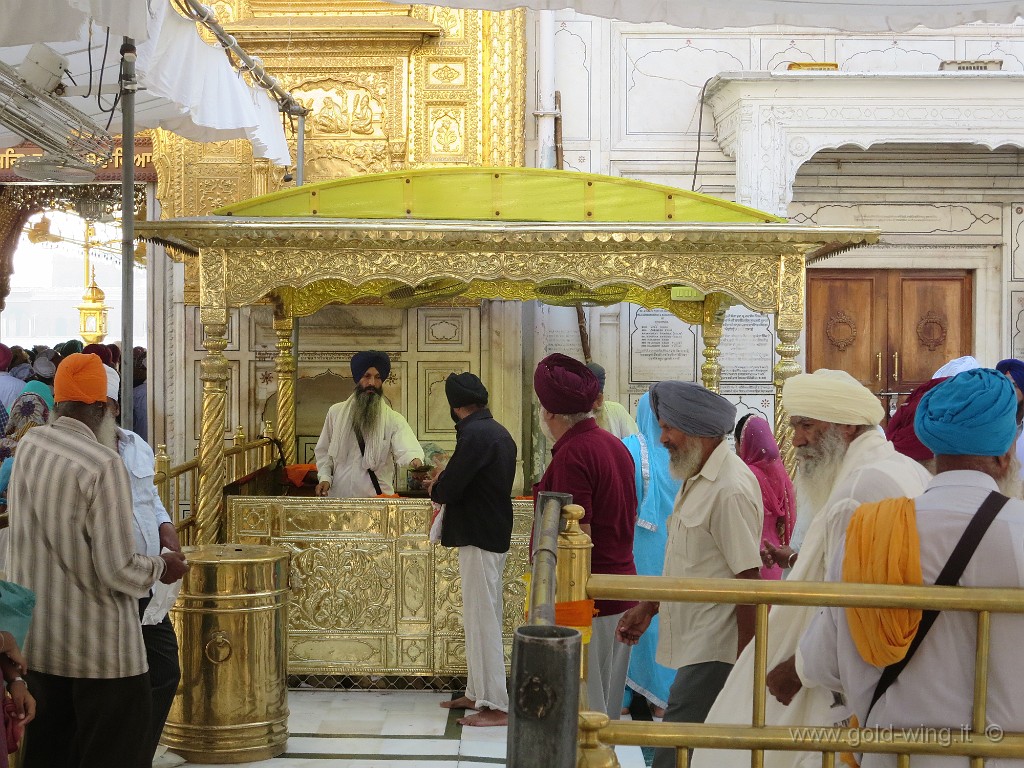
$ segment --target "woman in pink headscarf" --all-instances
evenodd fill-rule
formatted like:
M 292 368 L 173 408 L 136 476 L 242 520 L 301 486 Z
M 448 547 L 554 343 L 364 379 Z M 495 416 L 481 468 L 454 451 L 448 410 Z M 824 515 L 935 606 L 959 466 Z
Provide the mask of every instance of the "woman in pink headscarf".
M 781 458 L 779 450 L 770 426 L 766 420 L 749 413 L 738 421 L 735 433 L 738 455 L 746 463 L 757 479 L 762 493 L 764 516 L 762 540 L 776 547 L 789 544 L 795 521 L 795 496 L 792 483 Z M 762 579 L 780 579 L 783 573 L 780 565 L 764 566 L 760 570 Z

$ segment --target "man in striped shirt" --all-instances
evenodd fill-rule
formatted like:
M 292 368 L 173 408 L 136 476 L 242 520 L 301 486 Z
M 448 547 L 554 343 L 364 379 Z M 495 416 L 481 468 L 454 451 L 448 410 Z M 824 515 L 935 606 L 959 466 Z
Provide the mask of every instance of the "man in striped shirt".
M 107 447 L 116 425 L 107 404 L 106 374 L 98 356 L 75 354 L 63 360 L 55 378 L 56 422 L 28 433 L 21 442 L 9 489 L 11 529 L 11 577 L 36 592 L 37 602 L 25 649 L 30 666 L 28 680 L 38 701 L 38 715 L 28 729 L 23 768 L 106 768 L 110 766 L 141 768 L 152 763 L 148 737 L 151 704 L 147 662 L 138 613 L 138 601 L 158 578 L 168 584 L 181 578 L 188 566 L 181 552 L 149 557 L 135 553 L 130 480 L 118 453 Z

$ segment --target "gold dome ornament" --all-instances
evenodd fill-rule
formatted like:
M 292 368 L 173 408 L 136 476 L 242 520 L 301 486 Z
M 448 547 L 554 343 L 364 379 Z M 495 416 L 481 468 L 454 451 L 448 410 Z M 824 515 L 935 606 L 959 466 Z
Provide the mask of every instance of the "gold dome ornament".
M 77 306 L 80 317 L 80 335 L 87 344 L 102 343 L 107 333 L 107 318 L 108 310 L 105 304 L 105 293 L 96 285 L 95 270 L 93 268 L 90 281 L 82 297 L 82 304 Z

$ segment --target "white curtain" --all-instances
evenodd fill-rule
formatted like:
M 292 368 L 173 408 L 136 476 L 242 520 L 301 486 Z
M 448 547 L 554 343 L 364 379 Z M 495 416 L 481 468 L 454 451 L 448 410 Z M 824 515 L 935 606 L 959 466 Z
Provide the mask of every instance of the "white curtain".
M 141 86 L 136 98 L 136 130 L 161 127 L 197 142 L 248 139 L 256 156 L 286 167 L 292 163 L 277 103 L 262 89 L 250 87 L 230 65 L 221 47 L 203 42 L 194 23 L 181 17 L 170 5 L 170 0 L 4 0 L 5 5 L 15 5 L 8 17 L 19 21 L 0 28 L 0 60 L 17 67 L 33 42 L 47 43 L 69 60 L 69 71 L 79 85 L 89 81 L 90 48 L 94 84 L 99 82 L 102 65 L 104 84 L 116 82 L 122 36 L 134 36 L 137 46 L 137 75 Z M 89 115 L 99 126 L 106 126 L 109 115 L 100 111 L 95 99 L 69 98 L 68 103 Z M 18 144 L 22 139 L 0 124 L 0 148 Z M 110 123 L 110 133 L 119 135 L 121 115 L 118 109 Z M 107 36 L 106 23 L 110 26 L 108 53 L 104 63 L 103 51 Z M 109 107 L 113 97 L 108 95 L 101 100 Z M 88 18 L 93 18 L 90 40 Z
M 633 22 L 666 22 L 679 27 L 707 29 L 769 25 L 784 25 L 833 28 L 853 32 L 904 31 L 919 26 L 942 29 L 970 22 L 1011 23 L 1024 14 L 1024 2 L 1005 0 L 827 0 L 435 0 L 432 4 L 458 8 L 502 10 L 523 6 L 536 10 L 553 10 L 571 8 L 585 14 Z

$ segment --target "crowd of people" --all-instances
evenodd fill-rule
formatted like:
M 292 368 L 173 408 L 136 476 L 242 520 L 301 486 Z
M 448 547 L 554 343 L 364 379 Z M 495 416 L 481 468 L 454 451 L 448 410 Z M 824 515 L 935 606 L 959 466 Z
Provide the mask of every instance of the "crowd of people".
M 0 667 L 14 706 L 8 717 L 27 734 L 19 763 L 26 768 L 82 768 L 114 765 L 138 768 L 151 766 L 180 675 L 177 642 L 169 618 L 147 610 L 155 584 L 177 582 L 188 568 L 174 526 L 154 487 L 154 453 L 138 429 L 146 429 L 144 417 L 133 432 L 117 426 L 120 413 L 120 351 L 116 345 L 88 345 L 73 340 L 55 348 L 36 347 L 29 351 L 0 344 L 0 461 L 0 503 L 5 505 L 9 520 L 0 549 L 8 579 L 33 591 L 36 602 L 23 651 L 10 633 L 0 633 Z M 145 349 L 133 350 L 135 393 L 145 390 Z M 145 410 L 145 396 L 133 398 L 130 408 Z

